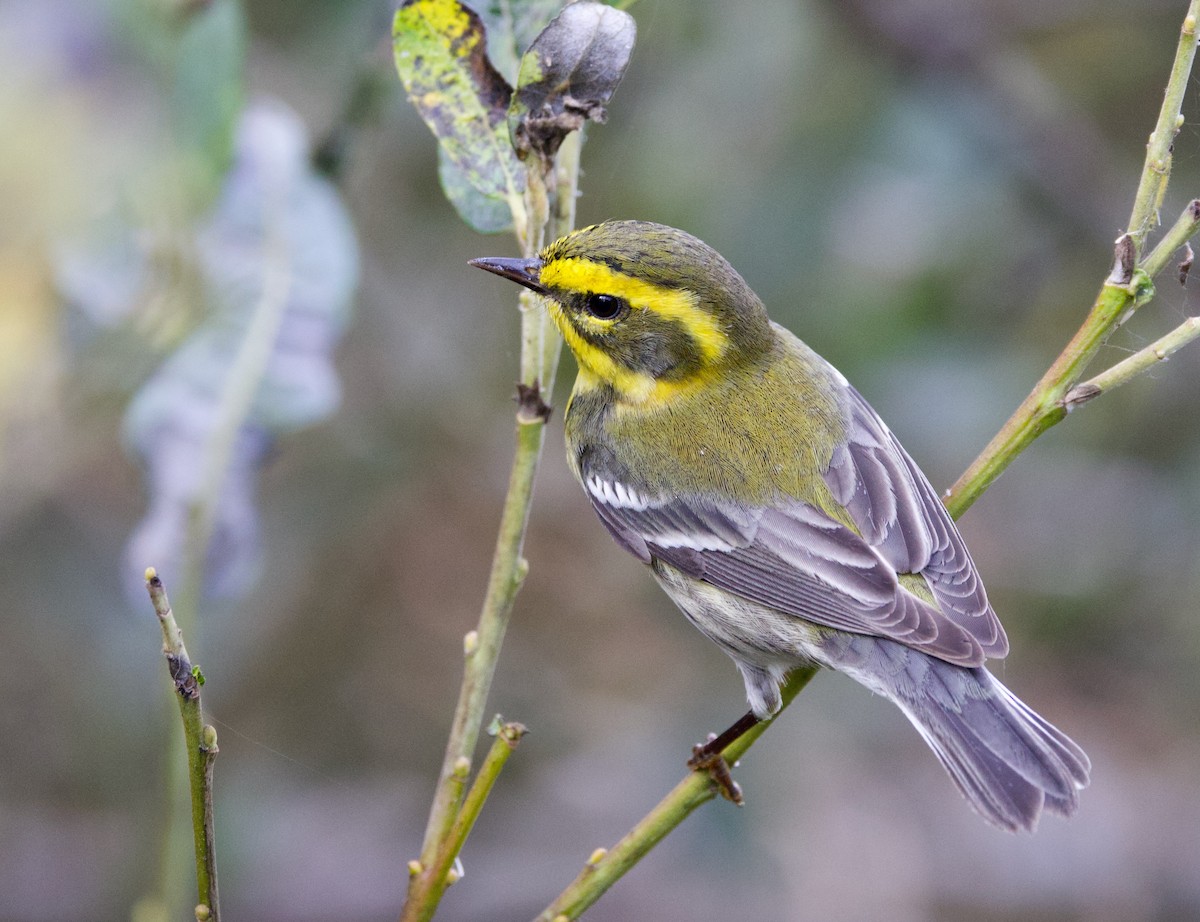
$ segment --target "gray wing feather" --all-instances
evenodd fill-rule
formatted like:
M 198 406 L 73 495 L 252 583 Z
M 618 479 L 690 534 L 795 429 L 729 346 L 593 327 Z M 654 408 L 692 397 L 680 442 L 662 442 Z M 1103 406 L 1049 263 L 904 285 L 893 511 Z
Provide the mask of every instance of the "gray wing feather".
M 1003 657 L 1009 651 L 1005 633 L 990 605 L 969 553 L 944 506 L 921 471 L 871 407 L 854 388 L 847 386 L 849 405 L 847 442 L 836 450 L 824 480 L 839 503 L 845 507 L 867 543 L 876 549 L 899 573 L 920 573 L 926 580 L 944 616 L 968 631 L 990 657 Z
M 705 497 L 646 497 L 634 489 L 596 476 L 587 476 L 584 485 L 602 521 L 618 541 L 646 563 L 656 557 L 688 575 L 777 610 L 829 628 L 890 638 L 956 664 L 977 665 L 984 661 L 984 652 L 969 632 L 899 586 L 894 567 L 859 535 L 811 506 L 797 501 L 784 506 L 750 509 Z

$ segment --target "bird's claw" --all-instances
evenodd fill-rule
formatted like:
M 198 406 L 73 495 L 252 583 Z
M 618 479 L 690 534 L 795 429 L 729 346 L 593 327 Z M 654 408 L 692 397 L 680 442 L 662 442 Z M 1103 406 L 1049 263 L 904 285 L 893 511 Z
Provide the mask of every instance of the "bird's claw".
M 740 787 L 732 777 L 730 766 L 719 750 L 714 752 L 710 744 L 717 738 L 711 734 L 707 744 L 696 744 L 693 748 L 693 755 L 688 761 L 688 767 L 694 771 L 707 773 L 721 795 L 734 804 L 740 806 L 744 805 L 744 798 Z

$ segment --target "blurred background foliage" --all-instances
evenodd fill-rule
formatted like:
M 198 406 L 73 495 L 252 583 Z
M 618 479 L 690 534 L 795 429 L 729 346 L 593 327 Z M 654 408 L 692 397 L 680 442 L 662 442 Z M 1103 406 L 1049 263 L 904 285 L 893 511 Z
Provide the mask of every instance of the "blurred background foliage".
M 270 256 L 269 230 L 235 207 L 249 193 L 293 244 L 281 330 L 263 363 L 275 397 L 250 409 L 257 435 L 229 450 L 244 465 L 237 506 L 254 521 L 235 521 L 187 644 L 209 678 L 204 697 L 220 732 L 218 835 L 225 914 L 234 920 L 381 920 L 395 917 L 418 844 L 460 675 L 461 635 L 476 622 L 510 455 L 517 323 L 512 296 L 464 265 L 470 256 L 515 254 L 510 237 L 481 237 L 461 223 L 438 189 L 434 142 L 403 96 L 389 60 L 390 3 L 7 0 L 0 16 L 0 678 L 0 920 L 122 919 L 151 882 L 169 705 L 152 610 L 137 588 L 146 564 L 182 580 L 129 542 L 154 508 L 161 471 L 188 465 L 188 432 L 206 431 L 224 333 L 265 298 L 253 270 Z M 742 271 L 773 312 L 856 381 L 940 487 L 948 485 L 1005 419 L 1084 316 L 1124 226 L 1185 6 L 1175 1 L 754 0 L 747 4 L 642 0 L 632 68 L 584 151 L 580 223 L 632 216 L 683 226 L 717 247 Z M 964 518 L 963 528 L 1014 644 L 1001 678 L 1088 748 L 1096 770 L 1074 821 L 1047 820 L 1035 837 L 1004 837 L 972 816 L 900 714 L 836 676 L 821 676 L 743 764 L 747 808 L 705 807 L 597 905 L 588 919 L 811 918 L 850 920 L 1168 920 L 1200 917 L 1200 681 L 1200 349 L 1192 347 L 1144 378 L 1083 408 L 1037 443 Z M 531 565 L 493 691 L 493 708 L 532 727 L 463 853 L 467 877 L 448 894 L 439 919 L 528 919 L 565 885 L 595 846 L 611 844 L 680 776 L 689 745 L 743 711 L 737 671 L 693 630 L 596 524 L 561 460 L 560 434 L 550 432 L 526 550 Z M 1194 294 L 1164 276 L 1158 297 L 1104 352 L 1109 365 L 1197 311 Z M 1189 97 L 1165 217 L 1200 192 L 1200 107 Z M 130 409 L 183 362 L 187 346 L 204 355 L 151 418 L 183 437 L 172 449 Z

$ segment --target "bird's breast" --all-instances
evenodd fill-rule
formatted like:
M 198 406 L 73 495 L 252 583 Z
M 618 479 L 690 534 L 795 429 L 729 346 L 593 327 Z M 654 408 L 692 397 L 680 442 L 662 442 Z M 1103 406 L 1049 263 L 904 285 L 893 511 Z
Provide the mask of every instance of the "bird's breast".
M 602 463 L 604 475 L 627 478 L 642 489 L 665 495 L 685 493 L 734 497 L 751 504 L 766 505 L 784 497 L 827 506 L 832 500 L 821 476 L 828 468 L 836 446 L 845 436 L 845 414 L 832 389 L 815 380 L 811 369 L 797 363 L 788 350 L 782 350 L 772 361 L 732 370 L 710 386 L 648 406 L 622 405 L 604 388 L 576 388 L 568 408 L 566 430 L 569 459 L 578 477 Z

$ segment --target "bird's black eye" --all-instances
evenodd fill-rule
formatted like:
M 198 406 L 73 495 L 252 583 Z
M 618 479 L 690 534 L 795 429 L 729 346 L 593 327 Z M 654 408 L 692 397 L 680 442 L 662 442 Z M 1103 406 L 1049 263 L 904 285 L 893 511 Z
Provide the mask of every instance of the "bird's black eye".
M 613 295 L 597 293 L 593 293 L 586 297 L 584 304 L 586 310 L 592 317 L 602 320 L 611 320 L 618 316 L 627 306 L 626 302 L 622 299 Z

